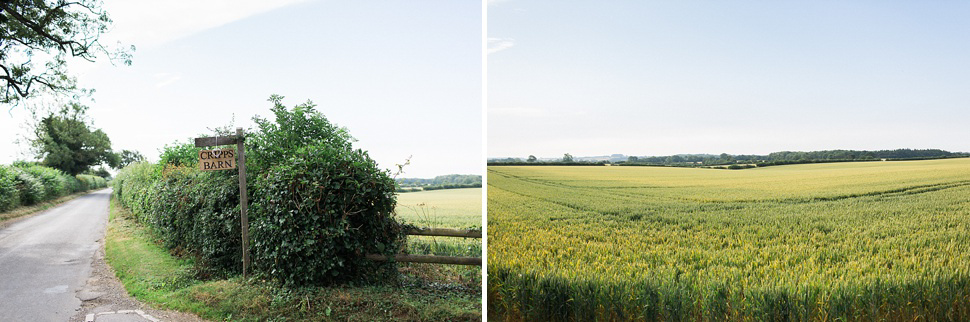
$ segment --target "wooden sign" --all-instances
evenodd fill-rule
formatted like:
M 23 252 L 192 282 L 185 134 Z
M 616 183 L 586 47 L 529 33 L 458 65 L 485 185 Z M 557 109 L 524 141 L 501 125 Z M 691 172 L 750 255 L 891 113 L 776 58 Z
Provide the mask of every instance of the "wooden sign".
M 199 150 L 199 169 L 203 171 L 231 170 L 236 168 L 236 154 L 234 149 L 221 149 L 217 150 Z
M 242 250 L 243 278 L 247 276 L 248 268 L 250 263 L 249 256 L 248 230 L 249 226 L 248 221 L 248 198 L 246 178 L 246 161 L 245 157 L 244 132 L 241 128 L 236 128 L 236 136 L 226 136 L 195 138 L 195 147 L 203 147 L 236 144 L 238 149 L 234 152 L 232 149 L 212 150 L 207 152 L 218 151 L 229 151 L 234 155 L 226 157 L 234 161 L 233 156 L 238 152 L 239 187 L 240 197 Z M 203 151 L 199 154 L 200 160 L 200 169 L 205 170 L 225 170 L 223 169 L 205 169 L 203 165 Z M 220 152 L 218 156 L 225 156 L 230 152 Z M 236 167 L 234 162 L 231 168 L 225 169 L 231 169 Z M 216 152 L 211 155 L 216 157 Z M 204 154 L 208 158 L 210 154 Z M 217 160 L 216 166 L 219 165 Z

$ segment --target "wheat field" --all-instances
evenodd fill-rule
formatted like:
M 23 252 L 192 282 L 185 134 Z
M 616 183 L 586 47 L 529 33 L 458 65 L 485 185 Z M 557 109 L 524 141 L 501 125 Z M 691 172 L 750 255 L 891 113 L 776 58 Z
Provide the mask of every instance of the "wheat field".
M 489 310 L 510 319 L 541 320 L 785 320 L 883 319 L 892 320 L 970 320 L 970 159 L 943 160 L 790 165 L 740 170 L 650 167 L 613 167 L 497 166 L 488 168 L 488 282 Z

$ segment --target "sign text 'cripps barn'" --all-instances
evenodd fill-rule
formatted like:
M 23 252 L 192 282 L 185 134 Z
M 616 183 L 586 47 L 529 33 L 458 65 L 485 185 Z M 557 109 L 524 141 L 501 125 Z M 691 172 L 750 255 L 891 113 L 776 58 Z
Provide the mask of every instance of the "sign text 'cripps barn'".
M 199 169 L 205 171 L 211 171 L 235 169 L 236 167 L 235 149 L 220 149 L 218 150 L 203 150 L 199 151 Z

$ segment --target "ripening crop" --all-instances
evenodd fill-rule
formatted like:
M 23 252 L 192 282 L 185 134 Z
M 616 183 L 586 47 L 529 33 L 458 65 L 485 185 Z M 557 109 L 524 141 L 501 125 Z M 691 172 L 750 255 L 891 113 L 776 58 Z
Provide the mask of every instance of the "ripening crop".
M 966 320 L 970 319 L 970 159 L 792 165 L 738 170 L 650 167 L 616 167 L 494 166 L 488 168 L 488 285 L 490 313 L 510 319 L 587 321 L 592 320 Z

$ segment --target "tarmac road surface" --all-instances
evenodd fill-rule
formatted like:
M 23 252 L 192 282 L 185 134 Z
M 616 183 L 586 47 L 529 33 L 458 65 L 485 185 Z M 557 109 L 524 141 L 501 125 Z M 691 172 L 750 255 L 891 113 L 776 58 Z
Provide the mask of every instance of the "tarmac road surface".
M 110 189 L 104 189 L 77 198 L 66 203 L 0 229 L 0 321 L 67 321 L 80 307 L 82 303 L 76 292 L 82 288 L 91 272 L 91 262 L 99 246 L 99 240 L 103 238 L 107 221 Z

